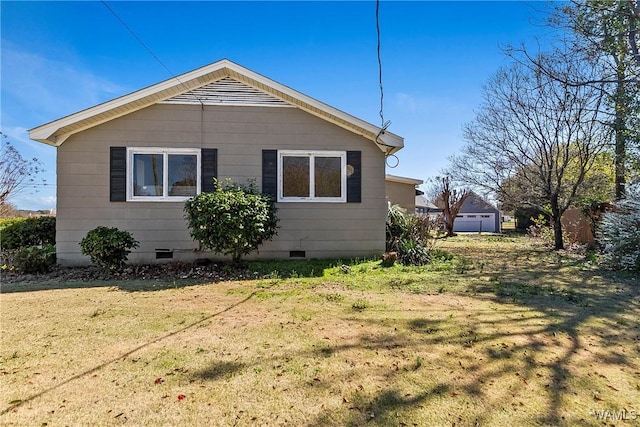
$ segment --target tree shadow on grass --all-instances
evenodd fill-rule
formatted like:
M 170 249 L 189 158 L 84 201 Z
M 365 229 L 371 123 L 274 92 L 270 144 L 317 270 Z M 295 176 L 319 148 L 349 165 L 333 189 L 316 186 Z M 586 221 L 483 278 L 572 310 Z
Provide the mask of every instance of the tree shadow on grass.
M 193 378 L 208 381 L 213 381 L 232 376 L 246 367 L 244 363 L 221 361 L 215 361 L 205 368 L 194 372 Z
M 394 414 L 400 410 L 404 411 L 414 409 L 429 403 L 432 399 L 437 398 L 450 392 L 450 386 L 447 384 L 438 384 L 432 388 L 416 395 L 408 395 L 397 389 L 388 389 L 381 392 L 372 399 L 368 400 L 363 400 L 355 398 L 353 402 L 349 402 L 350 415 L 347 425 L 361 425 L 376 420 L 378 424 L 381 422 L 387 425 L 394 425 L 395 423 L 386 416 L 389 414 Z M 323 413 L 308 426 L 317 426 L 317 427 L 336 424 L 330 413 Z
M 436 319 L 419 316 L 407 320 L 404 326 L 413 338 L 399 339 L 397 335 L 381 336 L 374 339 L 363 335 L 356 345 L 324 347 L 316 351 L 319 356 L 339 356 L 353 347 L 403 355 L 405 360 L 404 373 L 411 372 L 410 358 L 427 348 L 451 348 L 444 357 L 453 358 L 460 366 L 442 360 L 443 371 L 437 389 L 462 393 L 480 404 L 468 411 L 461 422 L 488 424 L 495 422 L 494 414 L 508 410 L 516 411 L 529 401 L 528 395 L 535 390 L 537 403 L 542 409 L 536 414 L 533 422 L 545 425 L 564 425 L 574 422 L 589 424 L 598 422 L 589 410 L 594 411 L 603 406 L 619 411 L 621 403 L 634 398 L 616 395 L 609 400 L 607 395 L 616 392 L 640 370 L 640 347 L 629 344 L 640 340 L 640 324 L 636 321 L 640 311 L 640 289 L 633 281 L 617 280 L 605 271 L 584 272 L 554 286 L 542 281 L 535 284 L 517 281 L 518 273 L 504 275 L 494 282 L 476 285 L 470 293 L 476 298 L 492 301 L 496 311 L 505 313 L 497 316 L 489 311 L 458 320 L 444 318 Z M 408 395 L 393 382 L 394 370 L 388 368 L 389 385 L 369 396 L 349 418 L 350 425 L 397 423 L 396 412 L 411 411 L 438 395 L 426 379 L 422 382 L 428 391 Z M 586 408 L 584 413 L 570 414 L 572 421 L 566 421 L 566 402 L 575 398 L 578 393 L 583 404 L 593 402 L 593 408 Z M 508 388 L 509 394 L 500 400 L 491 399 L 493 387 Z M 319 414 L 315 426 L 331 419 L 331 413 Z M 622 379 L 607 376 L 611 370 L 626 372 Z M 627 349 L 617 350 L 625 344 Z M 383 322 L 373 322 L 382 327 Z

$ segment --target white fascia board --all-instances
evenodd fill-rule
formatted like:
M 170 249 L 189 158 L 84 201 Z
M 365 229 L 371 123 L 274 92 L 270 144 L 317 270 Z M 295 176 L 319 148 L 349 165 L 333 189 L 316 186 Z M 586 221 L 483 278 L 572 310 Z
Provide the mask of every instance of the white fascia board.
M 401 149 L 404 145 L 404 138 L 387 131 L 381 132 L 381 129 L 367 122 L 324 103 L 279 83 L 229 61 L 228 68 L 257 82 L 289 96 L 294 99 L 300 101 L 298 107 L 313 114 L 315 113 L 312 109 L 305 108 L 305 104 L 337 118 L 367 131 L 376 136 L 381 144 L 377 144 L 381 150 L 391 154 Z M 272 95 L 288 102 L 290 101 L 277 96 L 277 93 L 272 93 Z
M 154 104 L 163 100 L 153 96 L 163 91 L 173 89 L 180 86 L 185 86 L 185 92 L 191 89 L 189 83 L 208 74 L 227 69 L 274 90 L 271 95 L 289 102 L 277 95 L 279 91 L 295 100 L 298 107 L 310 113 L 318 115 L 313 109 L 314 108 L 328 115 L 321 117 L 338 125 L 344 126 L 337 121 L 331 120 L 330 115 L 371 133 L 364 136 L 376 143 L 381 150 L 388 154 L 393 154 L 404 146 L 403 138 L 390 132 L 384 131 L 373 125 L 274 81 L 228 60 L 224 59 L 217 62 L 169 79 L 145 88 L 86 109 L 34 128 L 29 131 L 30 138 L 43 143 L 55 146 L 59 146 L 71 135 L 86 129 L 128 114 Z M 112 112 L 115 108 L 126 106 L 119 114 L 110 114 L 102 120 L 89 121 L 85 125 L 57 137 L 53 135 L 62 128 L 86 120 L 102 114 Z M 149 100 L 134 106 L 134 102 L 148 98 Z M 219 78 L 223 78 L 231 73 L 226 72 Z M 213 79 L 203 84 L 208 84 L 218 79 Z M 171 93 L 166 99 L 176 94 Z
M 157 93 L 183 85 L 187 85 L 191 81 L 210 73 L 218 71 L 225 67 L 226 59 L 198 69 L 179 76 L 173 77 L 164 81 L 131 93 L 97 105 L 64 117 L 29 130 L 30 138 L 34 140 L 56 146 L 58 146 L 64 141 L 58 142 L 58 138 L 51 138 L 60 128 L 91 118 L 100 114 L 109 112 L 119 107 L 130 105 L 134 102 L 157 94 Z M 120 114 L 116 114 L 109 116 L 106 120 L 92 122 L 86 127 L 92 127 L 149 106 L 160 100 L 154 99 L 148 103 L 135 107 L 127 108 Z M 72 133 L 76 133 L 85 129 L 82 128 Z M 70 134 L 63 139 L 66 140 Z
M 385 180 L 387 181 L 400 183 L 405 184 L 420 185 L 424 183 L 424 181 L 423 180 L 405 177 L 396 176 L 394 175 L 386 174 L 385 176 Z

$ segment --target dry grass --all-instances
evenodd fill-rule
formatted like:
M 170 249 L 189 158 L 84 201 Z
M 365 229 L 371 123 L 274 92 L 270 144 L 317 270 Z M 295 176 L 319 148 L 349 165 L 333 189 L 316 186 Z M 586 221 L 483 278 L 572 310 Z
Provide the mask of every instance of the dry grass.
M 341 425 L 603 425 L 594 412 L 608 409 L 608 423 L 640 423 L 640 299 L 634 279 L 606 273 L 570 254 L 547 253 L 520 239 L 462 237 L 442 242 L 440 247 L 458 255 L 456 259 L 424 268 L 380 268 L 377 262 L 363 262 L 300 274 L 302 264 L 255 264 L 256 269 L 280 268 L 268 278 L 251 281 L 196 285 L 150 282 L 124 282 L 38 286 L 5 285 L 1 288 L 0 421 L 2 425 Z

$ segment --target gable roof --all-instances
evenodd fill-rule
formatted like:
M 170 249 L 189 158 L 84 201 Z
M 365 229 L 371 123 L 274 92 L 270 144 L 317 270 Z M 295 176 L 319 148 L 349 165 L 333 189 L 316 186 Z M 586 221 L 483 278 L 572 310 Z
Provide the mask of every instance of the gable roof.
M 441 213 L 442 209 L 437 207 L 436 205 L 431 202 L 423 195 L 416 195 L 415 198 L 415 202 L 416 208 L 420 207 L 423 208 L 436 212 L 436 211 Z
M 479 196 L 477 193 L 471 192 L 470 196 L 466 199 L 461 208 L 459 212 L 462 213 L 499 213 L 499 210 Z
M 220 105 L 224 102 L 215 102 L 215 96 L 204 100 L 209 95 L 201 93 L 203 90 L 209 93 L 222 90 L 225 81 L 233 85 L 252 88 L 255 94 L 267 95 L 261 98 L 268 103 L 283 103 L 293 106 L 366 138 L 372 141 L 385 153 L 392 154 L 404 147 L 403 138 L 339 110 L 243 67 L 228 60 L 224 59 L 219 61 L 131 93 L 31 129 L 29 133 L 31 139 L 58 147 L 74 134 L 158 103 L 185 101 L 188 93 L 195 102 L 207 105 Z M 221 82 L 216 86 L 211 84 Z

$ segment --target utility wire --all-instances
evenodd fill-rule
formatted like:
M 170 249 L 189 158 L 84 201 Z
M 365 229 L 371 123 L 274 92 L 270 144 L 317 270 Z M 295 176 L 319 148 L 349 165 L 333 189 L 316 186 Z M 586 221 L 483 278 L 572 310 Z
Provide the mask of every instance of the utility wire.
M 383 89 L 382 76 L 381 46 L 381 36 L 379 20 L 379 14 L 380 0 L 376 0 L 376 9 L 375 14 L 376 20 L 377 42 L 377 56 L 379 75 L 380 102 L 380 108 L 379 113 L 381 120 L 381 127 L 384 128 L 385 124 L 383 112 L 384 93 Z
M 197 96 L 181 81 L 149 47 L 143 41 L 127 24 L 107 3 L 105 0 L 101 0 L 101 2 L 110 12 L 137 41 L 140 45 L 144 47 L 151 56 L 175 79 L 200 103 L 203 108 L 204 106 L 203 101 Z
M 383 109 L 384 105 L 384 93 L 382 75 L 381 46 L 381 34 L 379 20 L 379 14 L 380 0 L 376 0 L 376 9 L 375 13 L 377 38 L 377 51 L 378 71 L 380 95 L 380 108 L 379 113 L 381 121 L 381 128 L 375 139 L 376 144 L 386 148 L 385 153 L 385 160 L 392 156 L 396 156 L 389 153 L 396 147 L 383 143 L 385 142 L 380 141 L 380 137 L 386 130 L 391 123 L 390 121 L 385 122 Z M 397 162 L 396 165 L 391 167 L 397 167 Z

